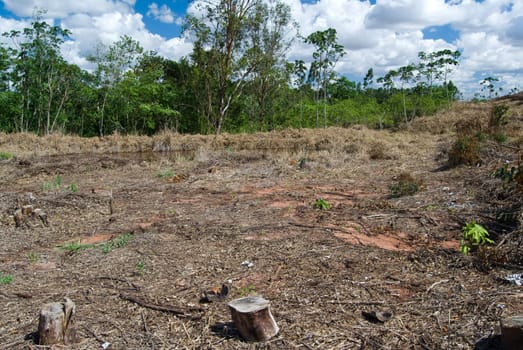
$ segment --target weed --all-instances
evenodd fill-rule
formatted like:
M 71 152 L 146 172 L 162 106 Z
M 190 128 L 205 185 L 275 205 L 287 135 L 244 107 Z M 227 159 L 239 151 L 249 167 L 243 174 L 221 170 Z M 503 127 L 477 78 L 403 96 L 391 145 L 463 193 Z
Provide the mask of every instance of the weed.
M 176 176 L 176 173 L 171 169 L 167 169 L 163 170 L 160 170 L 156 172 L 156 176 L 162 179 L 168 179 L 172 178 Z
M 33 252 L 29 252 L 27 255 L 27 259 L 33 264 L 37 263 L 39 261 L 40 257 L 37 253 Z
M 497 105 L 492 108 L 489 119 L 488 126 L 488 132 L 492 137 L 496 141 L 501 143 L 506 141 L 507 138 L 504 132 L 504 128 L 508 123 L 508 113 L 509 108 L 507 105 L 501 104 L 502 105 Z
M 132 237 L 132 233 L 126 233 L 116 237 L 109 241 L 100 245 L 102 249 L 103 253 L 108 253 L 115 249 L 123 247 L 128 244 Z
M 77 184 L 74 182 L 73 182 L 68 186 L 70 187 L 68 187 L 70 191 L 74 193 L 78 192 L 79 189 Z
M 62 181 L 61 177 L 58 175 L 57 175 L 52 182 L 46 182 L 42 183 L 40 187 L 41 187 L 42 191 L 49 191 L 51 190 L 60 188 Z
M 448 158 L 450 166 L 455 166 L 463 164 L 468 165 L 475 165 L 480 163 L 480 158 L 479 154 L 480 150 L 480 138 L 477 136 L 471 136 L 467 135 L 459 138 L 455 142 L 450 150 L 448 155 L 449 159 Z
M 461 252 L 466 256 L 473 247 L 478 247 L 484 245 L 488 243 L 494 243 L 494 241 L 489 238 L 489 233 L 482 225 L 478 224 L 474 221 L 465 225 L 462 230 L 463 234 L 461 242 L 460 247 Z
M 61 249 L 69 252 L 72 253 L 76 252 L 80 250 L 91 248 L 94 246 L 90 244 L 82 244 L 79 242 L 72 242 L 68 244 L 63 246 L 59 246 Z
M 320 198 L 316 200 L 313 206 L 314 206 L 314 208 L 322 210 L 328 210 L 331 208 L 331 204 L 327 201 L 324 199 Z
M 507 183 L 516 183 L 520 189 L 523 189 L 523 164 L 518 164 L 518 166 L 509 166 L 510 162 L 506 161 L 504 165 L 496 170 L 493 175 L 493 176 L 502 180 Z
M 239 293 L 241 297 L 245 297 L 251 295 L 256 294 L 256 290 L 255 286 L 251 284 L 251 285 L 240 288 Z
M 145 263 L 144 261 L 140 261 L 136 264 L 136 268 L 135 266 L 137 273 L 141 276 L 143 276 L 145 271 Z
M 9 152 L 1 151 L 0 152 L 0 160 L 8 160 L 12 158 L 13 156 L 13 154 Z
M 9 274 L 5 274 L 4 276 L 3 272 L 0 271 L 0 284 L 4 285 L 6 284 L 10 284 L 12 282 L 13 278 L 13 276 Z
M 408 173 L 401 173 L 396 183 L 389 186 L 390 192 L 392 198 L 398 198 L 403 196 L 412 195 L 416 193 L 421 185 L 421 181 L 416 179 Z

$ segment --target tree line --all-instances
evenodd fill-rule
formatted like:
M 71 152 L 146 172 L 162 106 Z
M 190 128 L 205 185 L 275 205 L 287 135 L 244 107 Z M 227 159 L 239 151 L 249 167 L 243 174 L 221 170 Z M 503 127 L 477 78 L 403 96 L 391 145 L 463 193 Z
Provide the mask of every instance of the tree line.
M 99 44 L 88 59 L 96 68 L 89 72 L 66 61 L 61 53 L 61 46 L 73 34 L 68 30 L 42 20 L 43 11 L 37 14 L 28 28 L 3 33 L 8 43 L 0 46 L 0 131 L 49 134 L 57 131 L 85 136 L 101 136 L 113 133 L 152 134 L 166 129 L 184 133 L 205 133 L 265 131 L 288 127 L 303 128 L 350 125 L 358 123 L 381 128 L 393 126 L 446 107 L 460 95 L 458 89 L 448 78 L 450 73 L 459 63 L 460 51 L 419 52 L 419 62 L 390 71 L 382 77 L 375 77 L 371 67 L 362 82 L 356 82 L 336 73 L 335 65 L 347 52 L 338 42 L 336 29 L 331 28 L 302 37 L 290 14 L 290 8 L 277 0 L 221 0 L 211 3 L 199 3 L 201 16 L 187 15 L 183 29 L 194 41 L 192 53 L 177 61 L 159 56 L 156 52 L 146 52 L 131 36 L 124 36 L 110 45 Z M 290 62 L 286 54 L 295 39 L 315 48 L 309 64 L 301 60 Z

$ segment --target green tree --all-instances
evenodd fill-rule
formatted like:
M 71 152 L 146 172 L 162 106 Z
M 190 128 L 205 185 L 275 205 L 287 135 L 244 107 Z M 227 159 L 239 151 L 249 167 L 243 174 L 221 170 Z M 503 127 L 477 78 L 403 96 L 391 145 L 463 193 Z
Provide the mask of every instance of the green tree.
M 210 127 L 214 129 L 216 134 L 220 134 L 225 119 L 234 100 L 241 95 L 248 78 L 254 68 L 250 48 L 249 31 L 255 18 L 260 0 L 220 0 L 216 2 L 202 2 L 197 5 L 201 13 L 199 17 L 188 15 L 186 19 L 186 28 L 195 38 L 191 59 L 194 63 L 200 87 L 196 92 L 199 96 L 200 110 L 205 116 Z
M 254 12 L 247 24 L 247 37 L 250 42 L 250 47 L 247 51 L 245 56 L 249 62 L 247 66 L 252 67 L 251 75 L 247 77 L 248 83 L 248 92 L 254 102 L 251 106 L 251 118 L 256 119 L 260 129 L 264 128 L 267 121 L 266 119 L 273 109 L 273 103 L 276 99 L 276 93 L 289 82 L 289 74 L 286 63 L 286 54 L 292 42 L 292 38 L 288 34 L 290 30 L 291 19 L 289 6 L 281 2 L 271 0 L 270 2 L 257 2 Z
M 96 63 L 97 67 L 95 74 L 101 94 L 97 107 L 99 135 L 103 136 L 106 129 L 115 131 L 120 128 L 120 124 L 119 117 L 122 106 L 128 101 L 129 97 L 115 92 L 117 87 L 124 79 L 125 73 L 135 68 L 143 52 L 143 49 L 138 42 L 129 36 L 125 35 L 110 46 L 106 46 L 100 43 L 96 49 L 96 53 L 88 58 L 91 62 Z M 111 104 L 113 114 L 110 127 L 106 125 L 106 112 L 109 101 Z
M 42 20 L 43 11 L 38 11 L 31 26 L 20 31 L 14 30 L 3 35 L 11 39 L 14 44 L 10 51 L 12 58 L 12 69 L 10 79 L 15 89 L 19 92 L 21 97 L 20 101 L 21 105 L 19 117 L 15 122 L 16 130 L 23 131 L 35 130 L 41 133 L 48 134 L 52 132 L 68 94 L 68 81 L 70 71 L 60 52 L 61 45 L 70 34 L 69 30 L 57 26 L 53 26 Z
M 335 66 L 340 58 L 344 56 L 346 53 L 343 46 L 337 43 L 337 33 L 335 29 L 331 28 L 324 31 L 317 31 L 309 35 L 305 40 L 306 43 L 314 45 L 316 49 L 313 55 L 313 61 L 311 64 L 309 79 L 313 85 L 317 93 L 317 104 L 319 104 L 321 90 L 323 93 L 323 109 L 324 127 L 326 126 L 327 112 L 327 89 L 329 84 L 335 76 L 334 71 Z M 318 125 L 319 112 L 317 108 L 316 117 L 316 127 Z
M 498 92 L 502 92 L 502 87 L 498 87 L 495 85 L 499 82 L 499 78 L 489 76 L 480 81 L 482 96 L 485 99 L 491 99 L 498 96 Z

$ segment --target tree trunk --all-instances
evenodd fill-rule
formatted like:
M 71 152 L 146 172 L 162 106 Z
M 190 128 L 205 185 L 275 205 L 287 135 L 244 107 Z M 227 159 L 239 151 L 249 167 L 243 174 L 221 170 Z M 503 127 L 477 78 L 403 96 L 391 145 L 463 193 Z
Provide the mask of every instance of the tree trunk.
M 265 341 L 273 337 L 279 332 L 279 328 L 276 323 L 270 311 L 270 306 L 269 302 L 260 296 L 250 296 L 231 301 L 228 305 L 230 309 L 233 321 L 241 336 L 248 341 Z
M 62 302 L 57 302 L 46 304 L 41 308 L 38 328 L 39 340 L 39 344 L 42 345 L 65 344 L 72 342 L 74 336 L 73 327 L 71 327 L 75 310 L 75 305 L 68 297 Z
M 501 334 L 503 349 L 508 350 L 515 350 L 520 349 L 523 342 L 523 316 L 514 316 L 510 317 L 506 317 L 501 320 Z

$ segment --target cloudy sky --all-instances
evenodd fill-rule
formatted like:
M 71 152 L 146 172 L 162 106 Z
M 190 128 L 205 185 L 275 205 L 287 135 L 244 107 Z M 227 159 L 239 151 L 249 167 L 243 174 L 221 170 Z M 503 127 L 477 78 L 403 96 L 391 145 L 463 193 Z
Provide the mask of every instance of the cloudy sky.
M 523 89 L 523 0 L 517 0 L 284 0 L 291 8 L 293 17 L 299 24 L 301 34 L 305 36 L 317 30 L 324 30 L 331 27 L 337 30 L 340 43 L 347 49 L 347 55 L 338 63 L 337 70 L 351 79 L 360 81 L 371 66 L 378 77 L 390 70 L 417 61 L 418 51 L 432 52 L 444 49 L 459 50 L 463 53 L 460 64 L 451 77 L 467 98 L 480 90 L 479 81 L 488 76 L 499 78 L 500 84 L 507 93 L 511 88 Z M 154 50 L 165 57 L 177 59 L 188 54 L 192 47 L 191 42 L 180 33 L 184 14 L 192 10 L 188 0 L 2 0 L 0 4 L 0 32 L 27 27 L 36 8 L 47 10 L 47 17 L 72 31 L 72 39 L 63 48 L 66 60 L 88 69 L 89 65 L 85 58 L 99 42 L 110 44 L 126 33 L 138 40 L 145 49 Z M 290 52 L 289 60 L 300 59 L 309 60 L 313 50 L 297 43 Z

